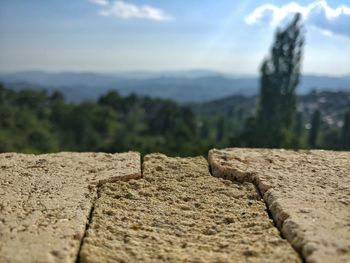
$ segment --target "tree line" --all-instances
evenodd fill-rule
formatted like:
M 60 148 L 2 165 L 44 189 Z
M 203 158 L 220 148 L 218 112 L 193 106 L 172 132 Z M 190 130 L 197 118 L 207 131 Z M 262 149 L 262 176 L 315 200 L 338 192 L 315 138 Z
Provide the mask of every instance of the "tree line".
M 197 124 L 195 115 L 189 107 L 181 106 L 171 101 L 134 96 L 122 97 L 117 93 L 113 91 L 103 96 L 96 102 L 84 102 L 80 104 L 67 103 L 59 92 L 55 92 L 49 95 L 44 91 L 25 90 L 19 91 L 10 90 L 1 85 L 0 90 L 0 152 L 7 152 L 12 151 L 30 153 L 38 153 L 64 151 L 89 151 L 120 152 L 134 150 L 144 153 L 155 152 L 163 152 L 170 155 L 191 155 L 200 154 L 204 151 L 203 146 L 196 136 Z
M 0 152 L 42 153 L 64 151 L 88 151 L 119 152 L 134 150 L 142 153 L 161 152 L 173 156 L 177 155 L 183 156 L 206 155 L 209 148 L 238 147 L 281 147 L 297 149 L 302 148 L 350 149 L 350 110 L 344 116 L 344 124 L 341 130 L 337 129 L 331 129 L 323 122 L 321 113 L 317 109 L 311 116 L 311 129 L 305 130 L 296 120 L 292 127 L 284 130 L 279 144 L 272 140 L 271 145 L 264 137 L 268 130 L 260 130 L 254 117 L 244 121 L 246 115 L 241 108 L 222 115 L 202 115 L 188 106 L 181 106 L 172 101 L 134 96 L 121 97 L 117 92 L 110 92 L 103 96 L 96 102 L 85 102 L 78 104 L 67 103 L 59 92 L 49 94 L 44 91 L 25 90 L 15 91 L 0 85 Z

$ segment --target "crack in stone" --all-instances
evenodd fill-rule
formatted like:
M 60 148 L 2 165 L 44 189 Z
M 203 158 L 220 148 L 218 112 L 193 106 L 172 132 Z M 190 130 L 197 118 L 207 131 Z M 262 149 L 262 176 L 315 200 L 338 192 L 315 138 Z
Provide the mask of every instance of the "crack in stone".
M 281 237 L 282 238 L 288 241 L 288 242 L 298 254 L 302 262 L 303 263 L 307 262 L 306 261 L 302 254 L 301 249 L 299 249 L 292 244 L 292 242 L 285 237 L 282 231 L 282 227 L 285 220 L 289 218 L 288 217 L 282 222 L 281 226 L 278 226 L 277 222 L 274 217 L 273 214 L 273 213 L 269 208 L 269 206 L 267 200 L 265 200 L 264 195 L 258 186 L 258 184 L 254 181 L 256 180 L 249 180 L 255 187 L 259 195 L 263 201 L 266 207 L 266 211 L 270 219 L 271 219 L 273 223 L 275 228 L 277 228 L 279 233 Z M 249 179 L 251 179 L 250 177 Z M 265 193 L 266 195 L 266 192 Z
M 143 177 L 142 174 L 142 165 L 140 164 L 141 175 L 140 173 L 131 174 L 122 176 L 111 177 L 103 180 L 99 180 L 95 186 L 91 186 L 89 187 L 94 188 L 95 193 L 93 198 L 91 202 L 91 207 L 88 218 L 87 220 L 85 229 L 84 234 L 81 240 L 76 258 L 75 263 L 80 263 L 80 255 L 82 248 L 84 244 L 84 241 L 87 235 L 89 228 L 92 223 L 93 219 L 93 215 L 95 208 L 95 206 L 98 200 L 101 196 L 101 188 L 102 188 L 104 184 L 111 183 L 119 181 L 127 181 L 135 179 L 140 179 Z
M 208 159 L 209 170 L 210 174 L 214 177 L 218 177 L 229 180 L 233 182 L 242 183 L 248 182 L 253 184 L 259 196 L 263 201 L 266 207 L 266 211 L 269 217 L 273 222 L 274 226 L 278 231 L 281 237 L 282 238 L 288 241 L 288 242 L 298 254 L 302 262 L 305 263 L 306 261 L 303 255 L 300 247 L 296 247 L 289 239 L 285 237 L 282 230 L 284 222 L 290 217 L 288 216 L 280 222 L 276 219 L 280 217 L 269 208 L 274 202 L 276 200 L 271 201 L 271 205 L 268 196 L 271 195 L 271 191 L 268 191 L 272 188 L 267 189 L 264 193 L 260 187 L 259 178 L 254 174 L 256 173 L 246 172 L 242 177 L 242 173 L 237 177 L 233 175 L 229 176 L 224 174 L 214 173 L 215 169 L 212 164 Z M 283 208 L 279 207 L 281 211 L 283 212 Z
M 300 262 L 299 257 L 285 240 L 281 240 L 279 232 L 273 225 L 266 213 L 266 208 L 253 184 L 240 185 L 219 179 L 211 176 L 208 171 L 209 167 L 208 163 L 203 157 L 191 158 L 172 158 L 157 153 L 144 158 L 142 166 L 145 180 L 135 180 L 125 183 L 105 184 L 100 190 L 102 195 L 97 201 L 91 224 L 80 255 L 80 262 L 90 262 L 107 261 L 111 258 L 116 261 L 125 262 L 135 261 L 154 262 L 167 262 L 172 260 L 178 262 L 191 258 L 202 261 L 228 261 L 253 258 L 256 260 L 261 259 L 272 260 L 277 256 L 277 261 L 282 259 L 293 262 Z
M 96 191 L 95 189 L 95 194 L 91 203 L 91 208 L 89 214 L 89 216 L 86 223 L 84 234 L 80 242 L 80 243 L 76 259 L 76 261 L 74 262 L 79 263 L 80 261 L 80 253 L 83 246 L 84 242 L 85 239 L 89 228 L 91 223 L 92 223 L 93 214 L 95 207 L 96 201 L 98 200 L 99 196 L 100 187 L 97 187 Z
M 111 183 L 119 181 L 128 181 L 134 179 L 141 179 L 143 176 L 144 165 L 144 161 L 142 157 L 140 166 L 141 174 L 132 174 L 120 177 L 112 177 L 104 180 L 100 180 L 97 184 L 94 185 L 95 190 L 95 194 L 93 199 L 91 203 L 91 208 L 87 222 L 83 238 L 82 237 L 75 263 L 80 263 L 81 261 L 80 254 L 84 244 L 84 242 L 91 224 L 92 224 L 94 217 L 94 210 L 99 198 L 101 197 L 101 190 L 104 185 L 108 183 Z M 264 195 L 261 190 L 258 186 L 259 184 L 256 179 L 258 178 L 252 174 L 248 174 L 243 178 L 237 179 L 224 177 L 234 182 L 242 183 L 247 182 L 253 184 L 256 190 L 257 195 L 262 199 L 266 207 L 266 211 L 268 216 L 272 221 L 275 228 L 278 229 L 278 233 L 280 234 L 281 238 L 285 239 L 281 230 L 278 226 L 278 224 L 274 218 L 272 212 L 269 208 L 268 204 L 264 197 Z M 216 177 L 213 172 L 213 168 L 210 162 L 207 161 L 208 165 L 208 169 L 211 176 Z M 291 243 L 287 240 L 290 245 L 295 249 L 303 263 L 305 260 L 301 255 L 300 251 L 296 250 Z

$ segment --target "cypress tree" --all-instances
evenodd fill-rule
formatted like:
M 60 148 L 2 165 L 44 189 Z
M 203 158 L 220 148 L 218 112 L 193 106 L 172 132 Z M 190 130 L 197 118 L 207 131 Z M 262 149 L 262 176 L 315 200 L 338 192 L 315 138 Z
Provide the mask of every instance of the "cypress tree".
M 264 60 L 261 68 L 260 91 L 260 97 L 257 114 L 257 132 L 256 137 L 257 146 L 266 147 L 293 147 L 287 143 L 293 140 L 290 139 L 291 130 L 296 110 L 296 98 L 295 91 L 299 83 L 300 77 L 300 70 L 303 51 L 304 39 L 302 31 L 301 18 L 300 14 L 297 14 L 291 23 L 283 30 L 278 30 L 275 37 L 275 41 L 269 57 Z

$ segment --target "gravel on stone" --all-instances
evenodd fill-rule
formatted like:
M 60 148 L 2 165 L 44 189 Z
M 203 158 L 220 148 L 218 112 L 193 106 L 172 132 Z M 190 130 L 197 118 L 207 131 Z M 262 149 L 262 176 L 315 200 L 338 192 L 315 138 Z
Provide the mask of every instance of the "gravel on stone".
M 209 162 L 214 175 L 223 178 L 252 182 L 258 187 L 274 218 L 283 234 L 302 255 L 306 262 L 350 262 L 350 152 L 316 151 L 295 151 L 260 149 L 235 149 L 214 150 L 209 151 Z
M 0 154 L 0 263 L 63 262 L 68 263 L 76 261 L 82 239 L 84 235 L 90 212 L 97 195 L 97 187 L 104 183 L 121 179 L 136 178 L 141 176 L 140 161 L 140 154 L 131 152 L 120 154 L 88 153 L 66 153 L 39 155 L 31 155 L 10 153 Z
M 80 262 L 84 263 L 111 262 L 300 262 L 299 256 L 287 241 L 281 238 L 280 234 L 267 214 L 265 204 L 252 183 L 238 183 L 214 177 L 210 175 L 207 162 L 203 157 L 193 158 L 170 158 L 160 154 L 153 154 L 145 157 L 143 165 L 143 179 L 106 183 L 99 188 L 99 195 L 92 214 L 92 220 L 89 226 L 80 254 Z

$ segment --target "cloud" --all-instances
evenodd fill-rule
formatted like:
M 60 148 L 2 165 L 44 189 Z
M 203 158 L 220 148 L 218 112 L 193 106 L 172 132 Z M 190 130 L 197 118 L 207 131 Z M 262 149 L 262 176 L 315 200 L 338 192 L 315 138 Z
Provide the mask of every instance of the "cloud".
M 109 4 L 108 0 L 91 0 L 89 1 L 97 5 L 103 6 L 107 6 Z
M 141 6 L 123 1 L 119 0 L 111 2 L 107 0 L 89 0 L 92 2 L 102 7 L 103 8 L 99 11 L 99 15 L 108 17 L 113 16 L 125 19 L 131 19 L 135 18 L 142 19 L 146 19 L 156 21 L 162 21 L 171 20 L 174 18 L 167 14 L 161 9 L 150 6 L 144 5 L 146 6 Z
M 270 4 L 263 5 L 257 8 L 245 18 L 245 22 L 249 25 L 256 24 L 268 24 L 272 26 L 278 25 L 287 21 L 296 13 L 300 13 L 305 21 L 306 25 L 319 29 L 323 34 L 330 35 L 336 34 L 350 37 L 350 7 L 343 5 L 333 9 L 333 8 L 329 6 L 325 0 L 320 0 L 305 6 L 303 6 L 297 3 L 293 2 L 280 7 Z

